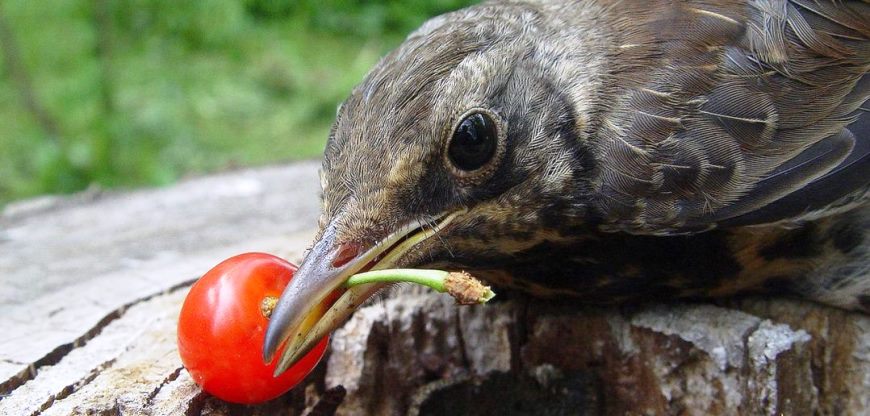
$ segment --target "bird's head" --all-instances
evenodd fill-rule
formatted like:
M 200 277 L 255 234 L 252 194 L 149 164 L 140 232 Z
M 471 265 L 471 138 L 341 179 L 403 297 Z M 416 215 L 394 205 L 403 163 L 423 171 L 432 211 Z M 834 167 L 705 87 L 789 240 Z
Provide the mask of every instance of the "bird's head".
M 583 218 L 587 207 L 582 198 L 589 184 L 583 180 L 591 166 L 583 144 L 585 109 L 576 105 L 587 97 L 568 96 L 555 67 L 545 61 L 564 51 L 547 50 L 534 42 L 534 30 L 544 30 L 537 15 L 519 8 L 512 14 L 481 7 L 433 19 L 412 35 L 396 50 L 384 58 L 341 106 L 327 144 L 321 173 L 323 210 L 318 237 L 274 311 L 264 347 L 264 357 L 270 360 L 281 344 L 288 340 L 279 371 L 294 361 L 306 347 L 343 322 L 353 309 L 382 288 L 375 284 L 343 289 L 347 277 L 364 270 L 400 267 L 474 268 L 470 259 L 484 259 L 496 270 L 499 261 L 545 240 L 560 240 L 567 219 Z M 322 303 L 336 292 L 342 296 L 330 309 Z M 581 74 L 571 82 L 594 82 Z

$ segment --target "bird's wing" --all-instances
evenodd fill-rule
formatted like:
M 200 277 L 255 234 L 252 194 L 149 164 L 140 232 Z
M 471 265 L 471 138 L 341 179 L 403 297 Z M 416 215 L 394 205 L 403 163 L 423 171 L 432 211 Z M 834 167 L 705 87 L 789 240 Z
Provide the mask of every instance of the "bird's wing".
M 604 228 L 642 234 L 673 234 L 699 231 L 719 226 L 746 225 L 784 221 L 844 204 L 844 200 L 866 199 L 870 178 L 870 116 L 862 106 L 870 97 L 870 5 L 862 2 L 830 2 L 807 0 L 769 0 L 752 2 L 680 2 L 657 10 L 641 9 L 627 14 L 644 28 L 626 36 L 616 58 L 621 62 L 652 62 L 653 71 L 626 64 L 614 70 L 614 102 L 601 117 L 595 136 L 590 141 L 598 162 L 594 183 Z
M 815 163 L 830 165 L 826 162 L 816 162 L 837 151 L 845 151 L 852 145 L 851 151 L 844 160 L 827 173 L 779 199 L 740 215 L 723 215 L 723 219 L 716 219 L 719 226 L 733 226 L 769 223 L 797 218 L 811 217 L 826 212 L 836 213 L 840 209 L 864 201 L 870 196 L 870 134 L 870 114 L 864 112 L 857 121 L 839 134 L 825 139 L 779 168 L 777 172 L 759 183 L 753 192 L 763 196 L 772 192 L 766 188 L 779 186 L 780 179 L 788 174 L 782 171 L 792 165 Z

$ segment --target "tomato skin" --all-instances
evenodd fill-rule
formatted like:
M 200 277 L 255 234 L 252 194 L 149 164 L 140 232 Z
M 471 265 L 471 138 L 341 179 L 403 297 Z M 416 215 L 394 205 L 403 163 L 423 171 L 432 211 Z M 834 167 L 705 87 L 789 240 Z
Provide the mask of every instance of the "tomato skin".
M 264 253 L 245 253 L 225 260 L 209 271 L 191 287 L 182 307 L 178 324 L 178 349 L 183 363 L 196 383 L 206 391 L 225 401 L 246 404 L 262 402 L 278 397 L 299 383 L 316 365 L 323 355 L 328 342 L 327 337 L 297 363 L 276 379 L 272 376 L 277 359 L 267 365 L 262 362 L 262 347 L 268 322 L 260 310 L 261 301 L 265 296 L 279 297 L 296 270 L 296 266 L 280 258 Z

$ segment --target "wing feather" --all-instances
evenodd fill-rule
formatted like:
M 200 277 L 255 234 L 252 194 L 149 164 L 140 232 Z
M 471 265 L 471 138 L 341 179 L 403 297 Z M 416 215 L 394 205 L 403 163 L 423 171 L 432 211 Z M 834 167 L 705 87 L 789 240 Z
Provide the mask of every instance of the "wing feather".
M 870 97 L 870 5 L 857 1 L 769 0 L 711 3 L 700 0 L 676 3 L 665 2 L 650 5 L 656 12 L 626 14 L 646 27 L 621 43 L 647 45 L 647 49 L 632 48 L 632 58 L 652 61 L 653 70 L 630 66 L 615 69 L 614 88 L 616 99 L 602 118 L 597 134 L 590 141 L 598 160 L 598 207 L 604 219 L 603 229 L 643 234 L 671 234 L 693 232 L 719 226 L 746 225 L 783 221 L 799 217 L 810 210 L 841 206 L 839 199 L 852 198 L 870 185 L 867 150 L 869 138 L 861 108 Z M 657 39 L 643 43 L 641 37 Z
M 780 221 L 784 218 L 813 218 L 826 212 L 836 212 L 842 209 L 848 209 L 858 204 L 865 203 L 870 189 L 870 140 L 856 140 L 855 145 L 848 157 L 832 170 L 814 181 L 784 197 L 758 209 L 742 215 L 721 221 L 722 226 L 735 226 L 768 223 Z M 867 137 L 870 120 L 870 116 L 865 116 L 863 125 L 856 129 L 863 137 Z

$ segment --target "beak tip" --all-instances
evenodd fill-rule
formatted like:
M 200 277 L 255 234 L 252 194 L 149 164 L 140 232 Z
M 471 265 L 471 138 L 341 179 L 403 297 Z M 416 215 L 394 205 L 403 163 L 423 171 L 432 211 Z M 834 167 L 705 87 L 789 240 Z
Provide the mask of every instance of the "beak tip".
M 273 358 L 274 354 L 273 352 L 264 347 L 262 354 L 262 358 L 264 363 L 267 364 L 271 362 Z
M 270 346 L 268 342 L 267 341 L 264 345 L 262 353 L 262 358 L 265 364 L 266 363 L 270 363 L 274 357 L 274 349 Z
M 277 319 L 272 319 L 269 323 L 264 339 L 262 355 L 264 362 L 268 363 L 272 361 L 279 346 L 282 340 L 281 333 L 281 325 L 275 322 Z M 273 318 L 276 318 L 274 314 Z
M 278 377 L 286 371 L 289 367 L 289 363 L 285 362 L 285 360 L 281 360 L 275 367 L 274 371 L 273 372 L 273 377 Z

